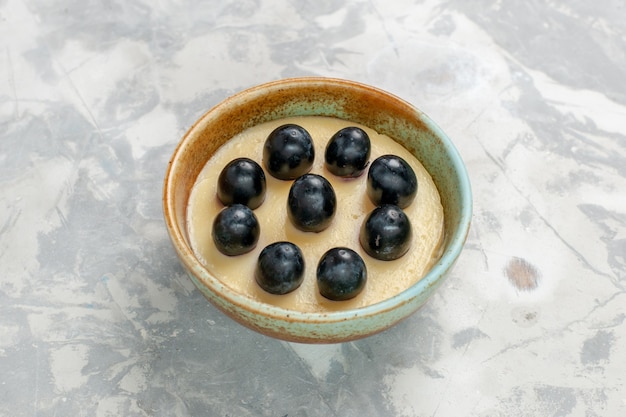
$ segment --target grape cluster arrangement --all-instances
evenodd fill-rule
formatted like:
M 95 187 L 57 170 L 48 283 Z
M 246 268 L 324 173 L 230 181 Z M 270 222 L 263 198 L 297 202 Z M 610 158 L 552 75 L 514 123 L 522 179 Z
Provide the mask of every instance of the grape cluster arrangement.
M 398 259 L 409 251 L 412 234 L 411 222 L 403 210 L 415 200 L 418 186 L 416 175 L 408 163 L 401 157 L 389 154 L 378 157 L 370 164 L 371 143 L 368 134 L 358 127 L 346 127 L 335 133 L 325 147 L 325 167 L 333 175 L 347 179 L 359 178 L 367 169 L 367 195 L 376 207 L 367 216 L 360 229 L 359 242 L 366 253 L 373 258 L 386 261 Z M 268 135 L 263 148 L 263 164 L 268 173 L 279 180 L 292 181 L 287 200 L 287 214 L 293 225 L 301 231 L 319 233 L 330 226 L 336 212 L 337 200 L 332 184 L 321 175 L 310 173 L 315 157 L 315 151 L 310 134 L 300 125 L 286 124 L 276 128 Z M 261 230 L 254 210 L 264 202 L 266 191 L 265 171 L 258 163 L 248 158 L 237 158 L 227 164 L 218 176 L 217 195 L 224 206 L 213 221 L 212 238 L 219 251 L 228 256 L 237 256 L 255 249 Z M 367 279 L 366 263 L 358 253 L 347 247 L 336 247 L 327 251 L 320 259 L 316 272 L 318 289 L 321 295 L 333 301 L 347 300 L 355 297 L 364 289 Z M 281 241 L 268 244 L 259 254 L 254 275 L 255 280 L 262 289 L 272 294 L 282 295 L 296 290 L 304 280 L 305 263 L 301 249 L 291 242 Z

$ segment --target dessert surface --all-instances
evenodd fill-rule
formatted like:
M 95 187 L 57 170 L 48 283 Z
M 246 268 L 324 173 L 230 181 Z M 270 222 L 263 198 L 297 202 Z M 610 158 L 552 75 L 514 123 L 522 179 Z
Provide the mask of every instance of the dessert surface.
M 259 125 L 240 133 L 220 148 L 209 161 L 199 176 L 191 194 L 188 210 L 188 230 L 194 251 L 210 272 L 227 285 L 255 299 L 291 310 L 317 312 L 366 306 L 383 300 L 406 289 L 422 277 L 436 259 L 443 231 L 443 213 L 438 192 L 427 171 L 406 149 L 390 138 L 364 126 L 329 117 L 299 117 L 276 120 Z M 225 255 L 217 249 L 211 235 L 213 220 L 224 206 L 217 197 L 217 178 L 224 167 L 235 158 L 246 157 L 261 163 L 263 156 L 263 146 L 268 134 L 274 129 L 289 122 L 303 127 L 311 134 L 315 148 L 315 159 L 310 172 L 323 176 L 333 185 L 337 199 L 336 213 L 330 226 L 321 232 L 304 232 L 294 227 L 287 214 L 287 197 L 293 181 L 277 179 L 266 174 L 267 188 L 265 200 L 254 212 L 260 224 L 260 237 L 254 250 L 236 257 Z M 382 155 L 393 154 L 404 158 L 414 170 L 419 183 L 417 195 L 411 204 L 404 209 L 412 224 L 413 232 L 409 251 L 402 257 L 393 261 L 381 261 L 368 256 L 359 243 L 359 231 L 365 218 L 375 207 L 366 194 L 366 172 L 355 178 L 338 177 L 327 170 L 324 163 L 325 146 L 334 133 L 347 126 L 357 126 L 366 131 L 371 141 L 370 162 Z M 348 247 L 360 254 L 367 266 L 368 279 L 363 291 L 353 299 L 338 302 L 328 300 L 320 295 L 316 285 L 316 267 L 322 255 L 332 247 Z M 274 295 L 263 291 L 254 280 L 254 272 L 259 254 L 264 247 L 278 241 L 289 241 L 301 248 L 305 259 L 305 278 L 300 288 L 288 294 Z

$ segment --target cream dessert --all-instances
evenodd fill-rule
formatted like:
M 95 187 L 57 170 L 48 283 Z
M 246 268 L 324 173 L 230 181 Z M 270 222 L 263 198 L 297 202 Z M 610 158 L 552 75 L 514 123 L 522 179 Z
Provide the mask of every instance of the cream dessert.
M 443 232 L 443 210 L 437 189 L 430 175 L 417 159 L 401 145 L 365 126 L 330 117 L 308 116 L 280 119 L 255 126 L 233 137 L 212 156 L 198 177 L 191 193 L 187 215 L 187 227 L 192 247 L 196 256 L 215 277 L 234 290 L 256 300 L 291 310 L 305 312 L 321 312 L 362 307 L 382 301 L 408 288 L 424 276 L 438 258 Z M 228 256 L 218 250 L 212 237 L 212 222 L 225 206 L 217 196 L 218 178 L 223 168 L 236 158 L 246 157 L 261 164 L 265 139 L 274 129 L 285 124 L 293 124 L 303 127 L 312 137 L 316 155 L 310 173 L 322 176 L 330 182 L 336 194 L 336 211 L 330 226 L 319 232 L 304 232 L 295 227 L 288 217 L 287 200 L 293 180 L 282 180 L 266 174 L 266 198 L 254 211 L 259 223 L 260 234 L 254 250 L 235 256 Z M 364 130 L 369 136 L 371 147 L 370 161 L 387 154 L 397 155 L 405 160 L 415 172 L 419 186 L 415 199 L 403 210 L 411 221 L 412 235 L 408 252 L 398 259 L 387 261 L 375 259 L 366 253 L 359 243 L 359 232 L 365 219 L 376 207 L 367 195 L 366 172 L 355 178 L 345 178 L 334 175 L 324 165 L 324 152 L 328 141 L 338 130 L 353 125 Z M 367 283 L 356 297 L 343 301 L 332 301 L 322 296 L 317 287 L 316 270 L 321 257 L 329 250 L 336 247 L 350 248 L 361 256 L 367 267 Z M 263 290 L 256 282 L 254 276 L 259 255 L 266 246 L 279 241 L 289 241 L 301 249 L 305 261 L 304 280 L 298 288 L 284 295 L 274 295 Z

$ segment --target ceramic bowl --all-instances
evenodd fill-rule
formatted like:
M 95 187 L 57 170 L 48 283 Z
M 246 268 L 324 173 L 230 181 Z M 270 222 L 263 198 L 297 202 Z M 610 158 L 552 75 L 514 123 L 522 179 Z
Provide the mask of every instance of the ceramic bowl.
M 324 78 L 295 78 L 271 82 L 248 89 L 225 100 L 204 114 L 185 134 L 170 160 L 166 175 L 163 194 L 164 214 L 167 229 L 177 255 L 192 281 L 208 300 L 230 317 L 248 327 L 266 335 L 289 341 L 312 343 L 331 343 L 347 341 L 365 337 L 387 329 L 418 310 L 442 283 L 461 252 L 469 229 L 472 209 L 471 189 L 465 167 L 456 149 L 446 135 L 423 113 L 398 97 L 376 88 L 347 80 Z M 379 303 L 360 308 L 326 313 L 307 313 L 291 311 L 254 300 L 229 288 L 211 274 L 194 255 L 186 228 L 186 211 L 192 187 L 201 169 L 218 148 L 236 134 L 259 123 L 287 117 L 309 115 L 330 116 L 362 124 L 388 136 L 401 144 L 419 159 L 431 175 L 440 193 L 445 217 L 443 249 L 440 259 L 422 279 L 404 291 Z

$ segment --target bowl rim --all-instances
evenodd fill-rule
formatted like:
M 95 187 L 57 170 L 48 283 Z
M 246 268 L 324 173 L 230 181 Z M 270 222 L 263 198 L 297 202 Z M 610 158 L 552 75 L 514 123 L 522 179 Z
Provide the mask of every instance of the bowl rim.
M 449 268 L 453 265 L 460 254 L 469 232 L 473 208 L 471 187 L 466 167 L 458 151 L 449 138 L 427 115 L 405 100 L 385 90 L 358 82 L 344 79 L 327 77 L 294 77 L 267 82 L 243 90 L 228 97 L 212 107 L 196 120 L 181 138 L 172 155 L 166 170 L 163 188 L 163 212 L 170 239 L 181 261 L 190 273 L 216 296 L 251 313 L 286 321 L 318 323 L 338 322 L 377 315 L 383 312 L 396 309 L 400 305 L 407 303 L 443 280 Z M 441 141 L 450 160 L 458 182 L 461 208 L 458 227 L 451 237 L 448 245 L 432 268 L 418 281 L 406 289 L 382 301 L 362 307 L 340 310 L 317 312 L 305 312 L 287 309 L 256 300 L 232 289 L 210 273 L 196 257 L 191 247 L 186 243 L 183 232 L 177 225 L 175 214 L 174 189 L 173 174 L 178 168 L 179 157 L 203 122 L 222 109 L 236 105 L 252 94 L 283 88 L 294 84 L 315 86 L 321 83 L 372 91 L 390 98 L 412 109 L 420 119 Z

